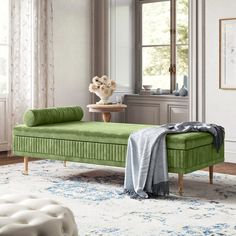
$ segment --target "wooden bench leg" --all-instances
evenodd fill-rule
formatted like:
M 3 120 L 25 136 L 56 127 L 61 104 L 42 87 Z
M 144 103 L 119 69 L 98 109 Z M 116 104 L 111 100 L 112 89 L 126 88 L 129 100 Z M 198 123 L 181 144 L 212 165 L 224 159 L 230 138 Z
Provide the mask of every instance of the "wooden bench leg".
M 24 175 L 28 175 L 28 157 L 24 157 L 24 169 L 23 173 Z
M 210 184 L 213 184 L 213 166 L 209 166 L 209 180 Z
M 182 195 L 183 193 L 183 174 L 182 173 L 178 173 L 178 189 L 179 195 Z
M 67 162 L 65 160 L 63 163 L 64 167 L 68 166 L 67 165 Z

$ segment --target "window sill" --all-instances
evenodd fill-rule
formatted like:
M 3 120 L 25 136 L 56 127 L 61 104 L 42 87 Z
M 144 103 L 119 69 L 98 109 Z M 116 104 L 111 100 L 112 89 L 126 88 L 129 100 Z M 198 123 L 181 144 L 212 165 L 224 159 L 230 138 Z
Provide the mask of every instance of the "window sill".
M 176 96 L 173 94 L 129 94 L 126 96 L 132 96 L 147 97 L 167 97 L 174 98 L 172 97 L 177 98 L 188 98 L 188 96 Z
M 133 94 L 124 95 L 127 97 L 135 97 L 145 99 L 156 99 L 154 98 L 159 99 L 157 98 L 161 99 L 165 99 L 170 100 L 168 99 L 183 100 L 188 100 L 189 97 L 187 96 L 176 96 L 172 94 L 163 94 L 157 95 L 153 94 L 149 95 Z

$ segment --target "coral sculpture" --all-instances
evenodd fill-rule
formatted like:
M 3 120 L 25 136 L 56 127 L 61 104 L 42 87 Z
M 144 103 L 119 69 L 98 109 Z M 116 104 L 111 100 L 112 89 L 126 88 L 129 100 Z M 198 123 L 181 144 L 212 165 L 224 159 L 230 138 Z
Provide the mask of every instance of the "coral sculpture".
M 116 88 L 116 83 L 115 81 L 110 79 L 105 75 L 104 75 L 100 78 L 97 76 L 92 79 L 92 83 L 90 83 L 89 87 L 89 91 L 96 94 L 101 100 L 96 104 L 108 104 L 109 102 L 109 98 L 113 93 Z

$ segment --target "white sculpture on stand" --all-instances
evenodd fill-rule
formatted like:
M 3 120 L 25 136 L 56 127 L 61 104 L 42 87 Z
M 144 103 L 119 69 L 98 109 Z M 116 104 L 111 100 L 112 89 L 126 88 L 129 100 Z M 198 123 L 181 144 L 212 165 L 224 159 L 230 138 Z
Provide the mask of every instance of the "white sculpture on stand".
M 96 104 L 108 104 L 109 102 L 109 98 L 113 93 L 116 88 L 116 83 L 115 81 L 110 79 L 105 75 L 104 75 L 100 78 L 97 76 L 92 79 L 92 83 L 90 83 L 89 87 L 89 91 L 96 94 L 101 100 Z

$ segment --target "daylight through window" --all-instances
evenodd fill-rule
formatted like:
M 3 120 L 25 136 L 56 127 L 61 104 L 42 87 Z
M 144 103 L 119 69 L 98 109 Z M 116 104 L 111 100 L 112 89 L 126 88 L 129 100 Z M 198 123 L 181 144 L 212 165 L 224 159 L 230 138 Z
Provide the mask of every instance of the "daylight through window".
M 140 78 L 142 82 L 141 85 L 151 85 L 155 88 L 160 88 L 169 91 L 173 91 L 176 87 L 176 83 L 180 88 L 183 84 L 187 85 L 188 75 L 188 0 L 156 0 L 158 1 L 140 0 L 138 7 L 138 20 L 140 28 L 140 38 L 138 39 L 139 63 Z

